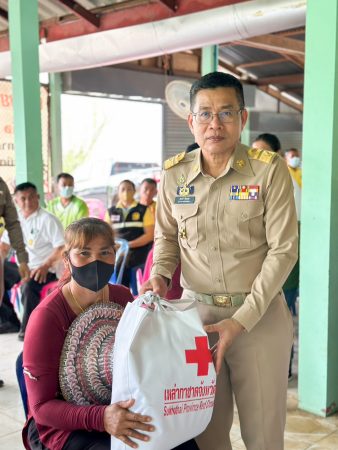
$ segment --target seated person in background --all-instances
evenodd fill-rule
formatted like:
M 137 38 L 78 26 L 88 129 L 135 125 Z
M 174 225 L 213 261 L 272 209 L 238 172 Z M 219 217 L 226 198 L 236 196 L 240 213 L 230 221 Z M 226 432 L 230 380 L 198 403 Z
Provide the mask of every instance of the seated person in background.
M 277 136 L 273 134 L 267 133 L 263 133 L 259 135 L 258 135 L 252 144 L 252 148 L 254 148 L 264 150 L 272 151 L 276 153 L 281 153 L 281 144 Z
M 67 173 L 60 173 L 57 177 L 57 187 L 59 196 L 47 203 L 47 210 L 58 218 L 61 222 L 65 230 L 65 228 L 71 223 L 84 217 L 89 217 L 89 211 L 87 205 L 84 200 L 74 195 L 73 196 L 74 186 L 74 180 L 73 176 Z
M 123 275 L 122 284 L 129 287 L 130 283 L 130 269 L 144 265 L 148 254 L 152 246 L 154 238 L 154 225 L 155 221 L 154 216 L 147 206 L 137 203 L 134 198 L 135 192 L 135 186 L 133 182 L 129 180 L 124 180 L 119 184 L 118 191 L 118 196 L 119 200 L 117 204 L 108 209 L 108 219 L 116 233 L 117 237 L 122 238 L 127 240 L 130 248 L 126 264 L 126 268 Z
M 129 446 L 134 448 L 137 440 L 147 441 L 150 436 L 143 433 L 153 431 L 153 426 L 149 423 L 151 418 L 129 411 L 135 401 L 131 399 L 110 405 L 93 405 L 79 406 L 65 401 L 60 393 L 59 375 L 60 359 L 63 346 L 69 327 L 79 314 L 98 301 L 119 303 L 122 307 L 134 299 L 129 290 L 123 286 L 107 284 L 114 270 L 115 257 L 113 232 L 110 226 L 102 220 L 94 218 L 85 218 L 71 224 L 67 229 L 65 235 L 66 242 L 64 255 L 65 275 L 59 288 L 55 290 L 39 304 L 33 313 L 27 329 L 23 358 L 23 364 L 28 395 L 29 411 L 23 434 L 26 449 L 37 450 L 49 449 L 58 450 L 111 450 L 110 435 L 115 436 Z M 195 450 L 193 440 L 176 448 L 182 450 Z
M 21 301 L 24 309 L 22 322 L 19 337 L 20 341 L 24 339 L 25 331 L 30 314 L 40 301 L 40 293 L 43 287 L 50 282 L 56 280 L 56 276 L 53 266 L 61 259 L 64 244 L 63 229 L 62 225 L 57 218 L 39 206 L 39 195 L 35 185 L 29 182 L 25 182 L 16 186 L 14 194 L 14 198 L 19 210 L 19 219 L 23 233 L 26 250 L 29 256 L 29 266 L 30 272 L 29 279 L 23 284 Z M 6 231 L 1 238 L 1 253 L 7 255 L 11 245 L 10 237 Z
M 17 252 L 19 264 L 19 277 L 26 279 L 29 275 L 29 269 L 27 264 L 28 260 L 28 255 L 26 251 L 16 209 L 7 185 L 4 180 L 0 177 L 0 238 L 3 233 L 5 225 L 7 222 L 7 227 L 13 246 Z M 6 333 L 10 329 L 16 327 L 15 331 L 19 331 L 17 328 L 20 324 L 15 314 L 14 309 L 6 293 L 7 286 L 3 283 L 4 279 L 3 257 L 0 252 L 1 266 L 1 277 L 0 281 L 1 285 L 0 304 L 0 333 Z M 4 384 L 3 380 L 0 380 L 0 386 L 1 388 Z
M 147 206 L 154 216 L 155 218 L 156 208 L 156 201 L 153 200 L 154 198 L 157 194 L 157 184 L 155 180 L 151 178 L 146 178 L 141 182 L 140 189 L 140 199 L 139 203 L 142 205 Z
M 19 265 L 19 269 L 15 264 L 15 269 L 14 274 L 10 262 L 4 260 L 3 264 L 4 288 L 4 292 L 2 298 L 2 303 L 0 297 L 0 334 L 14 332 L 18 332 L 20 327 L 20 322 L 17 317 L 7 291 L 22 278 L 24 280 L 29 278 L 28 255 L 26 251 L 21 228 L 17 212 L 7 185 L 1 177 L 0 180 L 0 238 L 6 227 L 12 246 L 16 252 Z M 2 255 L 4 259 L 6 255 Z

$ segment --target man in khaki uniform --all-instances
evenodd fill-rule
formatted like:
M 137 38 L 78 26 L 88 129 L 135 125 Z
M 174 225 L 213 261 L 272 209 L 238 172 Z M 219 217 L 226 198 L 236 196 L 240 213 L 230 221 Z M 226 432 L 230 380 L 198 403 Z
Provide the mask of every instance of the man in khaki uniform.
M 200 312 L 212 345 L 218 374 L 215 406 L 212 419 L 206 431 L 195 439 L 201 450 L 231 450 L 229 434 L 233 418 L 233 393 L 237 404 L 243 440 L 248 450 L 282 450 L 286 411 L 287 376 L 292 340 L 292 320 L 281 289 L 297 258 L 297 226 L 292 185 L 286 164 L 280 156 L 271 152 L 251 149 L 239 143 L 241 133 L 247 119 L 241 82 L 229 74 L 214 72 L 203 77 L 194 83 L 190 91 L 191 111 L 187 122 L 200 148 L 188 154 L 180 153 L 166 162 L 160 185 L 155 233 L 154 261 L 151 278 L 143 287 L 143 291 L 151 289 L 163 297 L 180 258 L 182 267 L 183 298 L 197 298 Z
M 19 264 L 19 268 L 20 276 L 24 279 L 28 279 L 30 271 L 27 264 L 28 262 L 28 255 L 26 251 L 21 228 L 17 212 L 7 185 L 4 180 L 0 176 L 0 217 L 3 217 L 5 224 L 5 228 L 7 229 L 11 243 L 11 245 L 16 252 Z

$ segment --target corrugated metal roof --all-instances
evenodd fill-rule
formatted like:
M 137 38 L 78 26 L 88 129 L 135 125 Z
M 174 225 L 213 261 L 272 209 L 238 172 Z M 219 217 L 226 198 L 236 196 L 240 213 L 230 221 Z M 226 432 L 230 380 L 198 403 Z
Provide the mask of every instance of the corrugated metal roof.
M 43 21 L 55 18 L 59 18 L 73 13 L 70 9 L 63 5 L 60 1 L 56 0 L 38 0 L 39 8 L 39 20 Z M 110 5 L 120 2 L 124 0 L 76 0 L 80 5 L 89 10 Z M 0 32 L 8 30 L 8 22 L 2 18 L 0 18 Z M 8 12 L 8 0 L 0 0 L 0 8 Z

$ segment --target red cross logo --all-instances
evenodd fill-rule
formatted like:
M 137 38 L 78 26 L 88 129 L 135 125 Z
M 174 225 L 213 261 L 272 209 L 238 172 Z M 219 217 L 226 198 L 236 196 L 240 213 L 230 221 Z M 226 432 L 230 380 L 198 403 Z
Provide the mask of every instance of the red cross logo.
M 187 364 L 196 363 L 198 366 L 197 376 L 207 376 L 209 369 L 209 364 L 212 363 L 212 356 L 208 344 L 208 340 L 207 336 L 199 336 L 195 338 L 196 350 L 185 350 L 186 360 Z

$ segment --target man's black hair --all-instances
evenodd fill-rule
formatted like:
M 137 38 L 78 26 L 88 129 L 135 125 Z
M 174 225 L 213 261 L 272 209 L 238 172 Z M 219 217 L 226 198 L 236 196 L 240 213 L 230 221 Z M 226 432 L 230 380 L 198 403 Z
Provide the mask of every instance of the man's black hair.
M 193 143 L 189 145 L 188 145 L 186 149 L 186 153 L 188 153 L 200 147 L 199 146 L 197 143 Z
M 277 152 L 280 150 L 281 150 L 281 144 L 277 136 L 273 134 L 267 133 L 262 133 L 255 138 L 253 142 L 259 141 L 259 140 L 263 141 L 268 144 L 272 151 Z
M 142 183 L 147 183 L 155 186 L 156 187 L 157 187 L 157 183 L 156 180 L 155 180 L 152 178 L 146 178 L 144 179 L 143 179 L 140 185 L 144 184 Z
M 20 184 L 19 184 L 15 187 L 14 194 L 15 194 L 20 191 L 25 191 L 29 189 L 32 189 L 37 192 L 37 188 L 33 183 L 29 182 L 25 182 Z
M 123 180 L 119 183 L 118 187 L 119 185 L 119 187 L 124 183 L 129 183 L 133 188 L 135 192 L 136 190 L 135 184 L 131 181 L 132 180 L 127 179 Z
M 61 178 L 65 178 L 72 179 L 74 182 L 74 178 L 71 174 L 63 172 L 63 173 L 58 174 L 56 179 L 57 183 L 58 183 Z
M 200 90 L 209 89 L 214 89 L 222 87 L 227 88 L 232 88 L 235 90 L 239 105 L 240 109 L 243 109 L 245 106 L 243 90 L 243 87 L 241 83 L 237 78 L 232 75 L 226 73 L 220 72 L 212 72 L 202 77 L 198 80 L 194 82 L 190 90 L 190 107 L 191 111 L 193 111 L 195 99 L 197 94 Z

